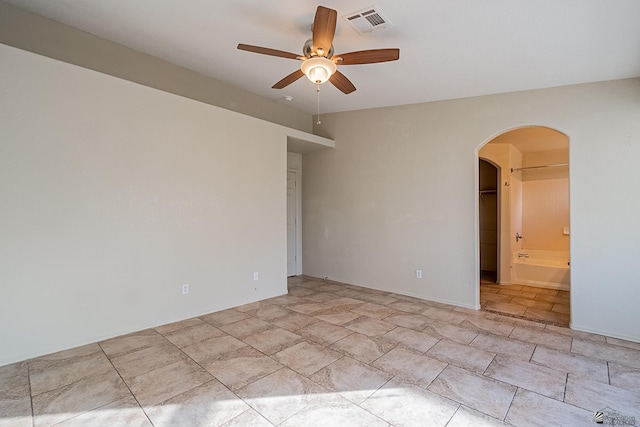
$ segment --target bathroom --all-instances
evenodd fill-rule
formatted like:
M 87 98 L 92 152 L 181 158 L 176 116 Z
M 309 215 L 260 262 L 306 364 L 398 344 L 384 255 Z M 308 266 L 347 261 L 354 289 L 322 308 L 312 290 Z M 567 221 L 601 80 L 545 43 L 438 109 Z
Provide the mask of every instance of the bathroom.
M 569 322 L 570 256 L 569 173 L 568 137 L 559 131 L 541 126 L 529 126 L 505 132 L 492 140 L 479 150 L 479 234 L 481 282 L 480 290 L 481 308 L 516 316 L 566 326 Z

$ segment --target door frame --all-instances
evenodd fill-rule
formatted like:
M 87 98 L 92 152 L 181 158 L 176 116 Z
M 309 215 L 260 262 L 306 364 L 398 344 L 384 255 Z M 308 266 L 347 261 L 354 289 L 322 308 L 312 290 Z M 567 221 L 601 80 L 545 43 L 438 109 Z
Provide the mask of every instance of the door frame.
M 302 274 L 302 190 L 302 175 L 300 170 L 291 168 L 287 168 L 287 173 L 294 173 L 296 178 L 296 207 L 295 211 L 296 221 L 296 270 L 295 275 L 299 275 Z

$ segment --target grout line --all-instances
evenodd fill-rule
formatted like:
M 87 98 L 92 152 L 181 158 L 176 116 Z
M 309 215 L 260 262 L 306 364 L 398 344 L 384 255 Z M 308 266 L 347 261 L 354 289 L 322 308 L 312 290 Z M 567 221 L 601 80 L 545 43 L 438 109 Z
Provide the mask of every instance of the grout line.
M 30 400 L 31 416 L 31 421 L 32 427 L 35 427 L 35 418 L 33 404 L 33 399 L 31 381 L 31 368 L 30 364 L 27 360 L 26 362 L 27 366 L 27 373 L 29 385 L 29 396 Z
M 100 344 L 99 341 L 97 344 L 102 352 L 109 362 L 131 395 L 138 405 L 140 409 L 144 414 L 147 419 L 152 426 L 154 425 L 152 421 L 147 413 L 127 383 L 124 379 L 119 371 L 115 366 Z M 165 336 L 161 335 L 163 338 Z

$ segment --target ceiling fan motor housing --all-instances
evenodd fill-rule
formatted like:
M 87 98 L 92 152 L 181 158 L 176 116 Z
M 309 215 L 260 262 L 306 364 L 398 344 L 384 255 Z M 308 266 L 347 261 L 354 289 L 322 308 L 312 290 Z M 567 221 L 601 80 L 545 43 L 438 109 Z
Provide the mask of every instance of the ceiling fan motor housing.
M 323 56 L 327 58 L 332 58 L 332 57 L 334 53 L 334 48 L 332 44 L 331 47 L 327 53 L 322 55 L 317 52 L 314 52 L 313 47 L 313 41 L 312 39 L 308 39 L 303 46 L 302 50 L 303 54 L 306 58 L 310 58 L 314 56 Z

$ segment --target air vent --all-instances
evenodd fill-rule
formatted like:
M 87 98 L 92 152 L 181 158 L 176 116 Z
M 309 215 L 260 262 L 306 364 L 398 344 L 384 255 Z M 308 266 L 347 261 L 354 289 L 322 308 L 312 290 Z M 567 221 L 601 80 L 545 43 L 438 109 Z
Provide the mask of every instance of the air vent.
M 347 15 L 343 18 L 360 34 L 370 33 L 376 30 L 387 28 L 392 24 L 382 15 L 376 7 L 372 6 L 356 12 Z

